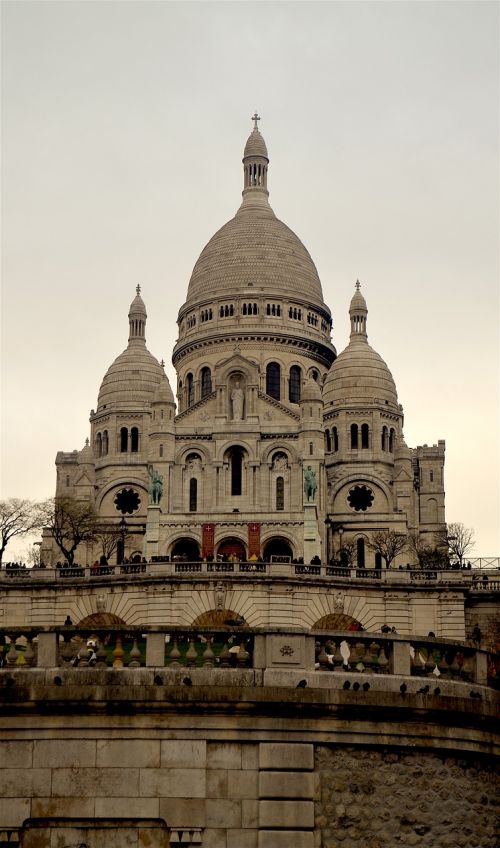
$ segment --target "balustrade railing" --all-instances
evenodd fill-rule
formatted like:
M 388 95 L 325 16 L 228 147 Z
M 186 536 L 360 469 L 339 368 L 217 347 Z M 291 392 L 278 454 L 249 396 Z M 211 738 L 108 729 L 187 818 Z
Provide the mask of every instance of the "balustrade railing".
M 350 581 L 373 581 L 378 583 L 437 584 L 454 584 L 468 586 L 470 590 L 481 592 L 489 591 L 500 592 L 500 560 L 496 558 L 482 559 L 482 564 L 487 563 L 488 568 L 475 566 L 480 560 L 475 560 L 471 569 L 435 569 L 425 570 L 413 568 L 361 568 L 336 565 L 295 563 L 220 561 L 172 561 L 167 557 L 157 557 L 149 562 L 125 563 L 120 565 L 84 566 L 77 564 L 70 566 L 51 568 L 0 567 L 0 580 L 19 581 L 35 580 L 40 581 L 67 581 L 73 579 L 87 579 L 91 580 L 114 579 L 144 575 L 152 577 L 165 577 L 176 574 L 195 574 L 200 575 L 223 574 L 240 575 L 263 574 L 306 578 L 313 577 L 344 579 Z
M 345 688 L 356 687 L 356 676 L 363 675 L 360 685 L 368 683 L 366 675 L 395 675 L 428 679 L 418 691 L 424 693 L 439 687 L 444 681 L 474 683 L 500 689 L 500 655 L 462 643 L 447 640 L 362 632 L 308 631 L 254 628 L 230 625 L 223 627 L 93 627 L 64 626 L 56 628 L 12 627 L 0 629 L 0 672 L 19 667 L 137 668 L 142 666 L 180 668 L 266 668 L 287 667 L 287 657 L 295 652 L 288 643 L 301 638 L 304 648 L 301 661 L 295 659 L 291 670 L 316 671 L 323 673 L 342 673 L 347 675 Z

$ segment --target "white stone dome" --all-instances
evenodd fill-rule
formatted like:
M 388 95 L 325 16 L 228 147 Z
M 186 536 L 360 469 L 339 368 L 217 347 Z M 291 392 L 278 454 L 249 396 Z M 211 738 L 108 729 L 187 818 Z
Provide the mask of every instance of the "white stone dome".
M 191 306 L 204 301 L 242 294 L 251 296 L 251 287 L 257 287 L 275 297 L 297 298 L 308 301 L 324 310 L 322 288 L 316 268 L 310 254 L 293 231 L 277 218 L 267 202 L 254 203 L 247 201 L 247 195 L 236 215 L 213 236 L 203 250 L 194 267 L 188 289 L 186 303 Z
M 97 411 L 101 411 L 105 408 L 124 411 L 147 407 L 152 403 L 159 388 L 162 387 L 171 402 L 173 402 L 173 394 L 162 366 L 146 347 L 145 337 L 146 311 L 144 303 L 140 295 L 140 286 L 137 286 L 137 292 L 129 311 L 129 335 L 128 346 L 114 361 L 108 369 L 102 381 L 98 396 Z M 166 382 L 168 386 L 168 392 L 164 387 Z
M 399 407 L 396 386 L 390 370 L 384 360 L 368 343 L 366 329 L 367 305 L 359 290 L 360 282 L 356 282 L 356 291 L 350 303 L 351 332 L 350 341 L 347 347 L 337 358 L 332 365 L 327 375 L 323 389 L 323 398 L 326 412 L 331 407 L 370 405 L 384 405 L 399 413 Z

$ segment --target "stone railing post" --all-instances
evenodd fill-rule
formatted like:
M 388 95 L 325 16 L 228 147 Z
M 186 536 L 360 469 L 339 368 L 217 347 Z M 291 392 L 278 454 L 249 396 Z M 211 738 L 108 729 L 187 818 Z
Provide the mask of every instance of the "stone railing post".
M 253 668 L 258 669 L 265 669 L 267 665 L 266 634 L 259 634 L 254 636 L 253 661 Z
M 474 658 L 474 682 L 480 685 L 487 685 L 487 670 L 488 672 L 487 654 L 482 651 L 476 651 Z
M 408 641 L 402 642 L 394 640 L 392 644 L 391 663 L 391 674 L 400 675 L 410 676 L 411 672 L 411 660 Z
M 38 633 L 38 640 L 37 666 L 44 668 L 53 668 L 58 666 L 58 640 L 57 633 L 53 632 L 48 633 Z
M 163 667 L 165 664 L 165 633 L 147 633 L 146 650 L 146 667 Z

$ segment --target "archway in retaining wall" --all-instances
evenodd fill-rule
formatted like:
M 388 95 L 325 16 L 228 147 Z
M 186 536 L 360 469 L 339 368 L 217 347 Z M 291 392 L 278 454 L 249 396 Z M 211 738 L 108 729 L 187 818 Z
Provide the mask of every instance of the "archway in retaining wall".
M 102 629 L 108 627 L 126 627 L 127 625 L 125 621 L 115 614 L 107 612 L 98 612 L 87 616 L 79 622 L 77 626 L 87 629 L 88 628 Z
M 351 616 L 341 613 L 335 613 L 333 614 L 328 614 L 315 622 L 311 629 L 312 631 L 321 630 L 347 631 L 358 632 L 364 630 L 364 628 L 362 624 Z
M 236 621 L 238 626 L 247 626 L 247 622 L 243 619 L 241 615 L 230 609 L 217 610 L 213 609 L 205 612 L 200 615 L 193 621 L 192 626 L 212 626 L 216 627 L 229 626 L 234 626 Z

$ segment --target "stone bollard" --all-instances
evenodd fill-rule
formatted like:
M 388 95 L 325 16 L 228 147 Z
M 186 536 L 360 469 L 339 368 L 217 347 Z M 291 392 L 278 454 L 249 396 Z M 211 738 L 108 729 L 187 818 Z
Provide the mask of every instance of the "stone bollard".
M 146 654 L 146 667 L 163 667 L 165 664 L 165 633 L 147 633 Z
M 48 633 L 38 633 L 38 643 L 37 666 L 44 668 L 53 668 L 58 666 L 58 638 L 56 632 L 52 632 Z
M 397 675 L 410 676 L 411 672 L 411 659 L 409 650 L 409 646 L 407 642 L 401 642 L 394 640 L 392 644 L 391 667 L 391 673 Z

